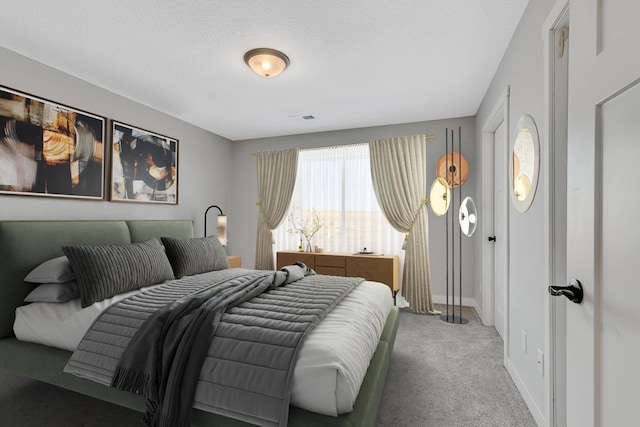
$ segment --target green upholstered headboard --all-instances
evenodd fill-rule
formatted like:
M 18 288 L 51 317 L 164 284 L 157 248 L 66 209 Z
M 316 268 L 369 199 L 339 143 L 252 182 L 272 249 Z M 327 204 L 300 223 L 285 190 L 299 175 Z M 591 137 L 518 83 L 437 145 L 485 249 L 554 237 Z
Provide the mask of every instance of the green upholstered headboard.
M 13 325 L 16 308 L 24 304 L 22 299 L 36 286 L 23 282 L 23 278 L 35 267 L 46 260 L 63 255 L 62 246 L 81 244 L 108 244 L 137 242 L 153 237 L 193 237 L 193 220 L 135 220 L 131 221 L 117 220 L 91 221 L 0 221 L 0 338 L 13 335 Z
M 153 237 L 193 237 L 194 233 L 194 228 L 193 221 L 189 220 L 130 220 L 126 222 L 129 229 L 131 242 L 140 242 Z

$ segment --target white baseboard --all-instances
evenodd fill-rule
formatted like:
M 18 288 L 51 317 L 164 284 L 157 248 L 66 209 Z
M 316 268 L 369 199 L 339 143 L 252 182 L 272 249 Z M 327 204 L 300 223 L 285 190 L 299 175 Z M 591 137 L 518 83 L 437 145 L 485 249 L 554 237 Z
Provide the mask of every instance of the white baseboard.
M 483 319 L 483 312 L 482 308 L 478 305 L 477 300 L 474 306 L 474 307 L 477 313 L 481 320 L 482 324 L 486 324 L 485 323 Z
M 507 370 L 518 389 L 538 426 L 545 426 L 546 423 L 544 415 L 529 390 L 520 376 L 517 370 L 509 358 L 506 359 Z
M 472 307 L 476 308 L 477 306 L 476 300 L 473 298 L 468 298 L 462 297 L 462 305 L 465 306 Z M 446 304 L 447 300 L 446 296 L 432 295 L 433 302 L 437 304 Z M 461 303 L 457 296 L 453 302 L 451 297 L 449 297 L 449 303 L 457 306 Z

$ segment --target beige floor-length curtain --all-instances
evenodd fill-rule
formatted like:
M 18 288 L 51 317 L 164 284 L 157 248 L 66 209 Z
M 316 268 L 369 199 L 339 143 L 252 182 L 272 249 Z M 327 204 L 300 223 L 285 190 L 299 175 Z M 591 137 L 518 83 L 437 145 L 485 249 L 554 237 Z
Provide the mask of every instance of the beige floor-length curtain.
M 440 314 L 435 308 L 432 301 L 428 241 L 428 213 L 426 205 L 426 135 L 415 135 L 370 141 L 371 172 L 374 190 L 379 204 L 386 218 L 395 229 L 408 234 L 405 255 L 401 292 L 409 303 L 412 310 L 418 313 Z
M 298 156 L 298 148 L 263 152 L 257 153 L 258 206 L 259 210 L 255 263 L 255 269 L 262 270 L 274 270 L 274 266 L 271 231 L 277 227 L 285 217 L 291 200 L 296 180 Z

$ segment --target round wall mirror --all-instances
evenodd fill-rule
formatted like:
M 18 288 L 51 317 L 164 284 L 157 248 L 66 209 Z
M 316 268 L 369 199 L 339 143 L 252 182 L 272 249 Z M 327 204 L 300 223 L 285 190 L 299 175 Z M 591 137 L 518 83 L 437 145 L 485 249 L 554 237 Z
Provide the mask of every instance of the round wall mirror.
M 537 128 L 534 120 L 531 115 L 525 114 L 518 121 L 510 166 L 510 187 L 513 201 L 516 208 L 519 212 L 526 212 L 530 207 L 535 196 L 539 173 L 539 140 Z
M 466 197 L 462 202 L 459 209 L 459 223 L 462 231 L 465 235 L 469 237 L 473 235 L 477 227 L 477 210 L 476 205 L 472 197 Z

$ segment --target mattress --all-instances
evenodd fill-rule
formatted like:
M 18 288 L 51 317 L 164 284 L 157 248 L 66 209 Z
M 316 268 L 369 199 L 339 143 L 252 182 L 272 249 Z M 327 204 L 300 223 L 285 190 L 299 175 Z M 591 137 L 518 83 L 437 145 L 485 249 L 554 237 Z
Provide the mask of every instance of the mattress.
M 300 349 L 293 377 L 291 396 L 291 405 L 317 413 L 333 416 L 352 411 L 359 389 L 379 340 L 387 317 L 393 305 L 389 286 L 375 282 L 363 282 L 341 301 L 307 336 Z M 97 316 L 110 305 L 145 289 L 115 296 L 82 309 L 79 299 L 63 303 L 34 303 L 16 308 L 14 331 L 17 339 L 73 351 Z M 206 404 L 195 401 L 194 407 L 207 410 Z

